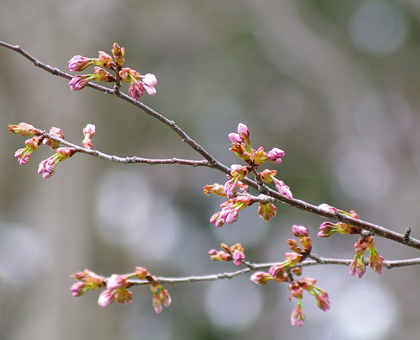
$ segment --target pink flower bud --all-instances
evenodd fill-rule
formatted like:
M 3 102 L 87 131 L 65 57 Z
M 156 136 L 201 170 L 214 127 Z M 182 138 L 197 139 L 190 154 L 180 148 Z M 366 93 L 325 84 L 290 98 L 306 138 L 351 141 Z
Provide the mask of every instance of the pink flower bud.
M 331 222 L 323 222 L 320 226 L 320 232 L 318 233 L 318 237 L 328 237 L 337 232 L 337 224 L 335 224 Z
M 293 283 L 289 284 L 289 288 L 290 292 L 289 300 L 292 301 L 294 297 L 295 298 L 301 299 L 303 296 L 303 289 L 298 282 L 294 281 Z
M 85 128 L 83 128 L 83 133 L 85 137 L 92 138 L 95 134 L 96 133 L 95 129 L 96 129 L 95 125 L 91 124 L 87 124 Z
M 300 302 L 299 302 L 295 309 L 292 313 L 291 318 L 291 324 L 294 326 L 302 327 L 303 323 L 303 322 L 305 319 L 305 315 L 302 309 Z
M 104 308 L 108 307 L 114 300 L 115 298 L 115 292 L 107 289 L 102 292 L 99 297 L 98 302 L 99 305 Z
M 70 289 L 71 292 L 74 297 L 78 297 L 83 295 L 87 289 L 86 288 L 86 283 L 81 281 L 79 281 L 72 285 L 72 286 Z
M 92 75 L 76 75 L 78 76 L 74 76 L 69 83 L 71 91 L 77 91 L 81 90 L 87 85 L 90 80 L 92 80 Z
M 99 51 L 99 57 L 95 59 L 93 59 L 93 63 L 98 66 L 110 69 L 114 66 L 115 66 L 115 62 L 114 62 L 112 57 L 103 51 Z
M 53 176 L 55 172 L 55 170 L 57 163 L 55 160 L 56 159 L 49 158 L 40 162 L 38 170 L 38 174 L 42 174 L 43 179 L 47 179 Z
M 238 126 L 238 133 L 241 138 L 249 145 L 250 145 L 250 141 L 249 136 L 250 138 L 250 133 L 246 125 L 242 123 L 239 123 Z
M 155 75 L 150 73 L 148 73 L 146 74 L 139 77 L 141 77 L 144 88 L 147 94 L 151 95 L 155 95 L 157 91 L 156 90 L 154 87 L 157 85 L 157 79 Z
M 308 230 L 307 228 L 303 226 L 293 225 L 292 227 L 292 231 L 295 237 L 307 237 L 308 235 Z
M 114 76 L 113 76 L 107 71 L 99 67 L 95 67 L 94 70 L 93 80 L 97 81 L 110 82 L 114 82 L 115 80 Z
M 115 44 L 114 42 L 112 51 L 116 64 L 121 67 L 124 63 L 125 59 L 124 57 L 125 53 L 125 48 L 121 47 L 116 43 Z
M 285 197 L 289 199 L 292 199 L 293 197 L 292 193 L 287 185 L 284 184 L 284 182 L 275 178 L 273 178 L 275 183 L 275 186 L 278 192 Z
M 203 188 L 203 192 L 208 196 L 210 194 L 214 194 L 217 196 L 226 197 L 226 194 L 224 190 L 224 186 L 217 183 L 216 183 L 212 185 L 207 185 Z
M 277 211 L 277 210 L 276 206 L 270 203 L 266 204 L 263 204 L 259 202 L 259 206 L 258 213 L 260 217 L 264 219 L 264 221 L 268 222 L 276 215 Z
M 232 143 L 234 144 L 239 143 L 239 144 L 244 142 L 243 138 L 238 135 L 240 134 L 234 133 L 229 133 L 228 136 Z
M 317 293 L 315 294 L 317 305 L 322 311 L 325 311 L 330 310 L 331 307 L 328 294 L 327 292 L 323 290 L 318 288 L 317 290 L 318 290 L 322 293 L 320 294 Z
M 171 303 L 171 297 L 169 293 L 166 289 L 161 288 L 161 298 L 163 302 L 164 306 L 169 307 Z
M 93 59 L 84 57 L 80 55 L 75 55 L 69 62 L 69 68 L 71 72 L 78 72 L 82 71 L 91 65 L 93 65 Z
M 23 136 L 28 136 L 32 135 L 37 134 L 37 131 L 35 127 L 29 124 L 22 122 L 18 125 L 15 125 L 9 124 L 8 128 L 10 133 L 19 134 L 20 134 Z
M 366 267 L 364 261 L 364 257 L 362 256 L 356 255 L 353 262 L 351 263 L 350 268 L 350 274 L 353 275 L 358 274 L 356 275 L 360 278 L 364 275 L 366 271 Z
M 154 307 L 156 313 L 159 314 L 162 312 L 163 308 L 163 306 L 161 298 L 158 293 L 154 293 L 153 303 L 153 307 Z
M 286 272 L 288 265 L 286 262 L 282 262 L 284 263 L 276 264 L 270 267 L 269 272 L 269 274 L 278 282 L 280 282 L 284 281 L 284 276 L 287 275 Z
M 123 275 L 121 275 L 113 274 L 107 281 L 107 289 L 110 290 L 115 290 L 119 289 L 123 287 L 127 279 L 127 277 Z
M 284 151 L 278 148 L 274 148 L 268 152 L 267 155 L 268 161 L 269 159 L 272 163 L 277 164 L 281 163 L 282 159 L 283 156 L 284 158 L 285 153 Z
M 122 305 L 127 304 L 125 305 L 131 304 L 133 297 L 133 296 L 132 292 L 125 288 L 122 288 L 115 291 L 115 298 L 120 305 Z
M 258 271 L 251 275 L 250 280 L 259 285 L 263 285 L 272 280 L 273 280 L 273 276 L 267 273 L 262 271 Z
M 253 160 L 254 165 L 258 166 L 264 164 L 267 160 L 267 155 L 265 152 L 263 147 L 259 147 L 256 151 L 254 150 L 253 149 L 253 154 L 254 162 Z

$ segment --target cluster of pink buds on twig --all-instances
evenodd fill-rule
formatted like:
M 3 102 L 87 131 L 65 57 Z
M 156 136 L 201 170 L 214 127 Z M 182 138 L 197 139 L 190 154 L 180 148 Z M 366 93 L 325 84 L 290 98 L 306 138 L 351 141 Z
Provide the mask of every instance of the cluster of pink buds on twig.
M 135 278 L 148 281 L 152 292 L 153 292 L 153 306 L 156 312 L 161 314 L 163 306 L 169 307 L 171 303 L 171 298 L 167 290 L 160 284 L 155 282 L 155 277 L 150 274 L 144 267 L 136 267 L 135 272 L 121 275 L 114 274 L 107 279 L 104 277 L 96 274 L 87 269 L 85 271 L 76 273 L 70 276 L 79 281 L 70 288 L 73 296 L 77 297 L 82 296 L 87 290 L 94 290 L 106 286 L 106 289 L 99 295 L 98 304 L 102 307 L 106 308 L 115 301 L 121 305 L 127 305 L 131 303 L 133 299 L 133 295 L 129 288 L 134 284 L 130 279 Z
M 58 163 L 67 159 L 76 153 L 76 149 L 71 147 L 60 147 L 60 142 L 57 140 L 64 140 L 64 136 L 62 130 L 52 126 L 48 135 L 37 129 L 31 125 L 23 122 L 18 125 L 13 125 L 9 124 L 9 132 L 16 134 L 20 134 L 23 136 L 34 136 L 26 140 L 25 143 L 26 147 L 20 149 L 15 152 L 15 156 L 18 160 L 19 164 L 24 165 L 29 161 L 33 152 L 36 151 L 41 143 L 51 148 L 55 153 L 55 154 L 39 163 L 38 174 L 42 175 L 44 179 L 47 179 L 54 175 Z M 85 138 L 82 145 L 87 148 L 91 148 L 92 146 L 91 138 L 95 133 L 95 126 L 89 123 L 83 130 Z
M 342 222 L 335 223 L 329 222 L 323 222 L 320 227 L 320 232 L 318 233 L 318 237 L 328 237 L 335 233 L 346 234 L 360 234 L 361 236 L 354 246 L 356 254 L 354 259 L 350 267 L 350 275 L 356 275 L 360 278 L 365 274 L 366 270 L 365 258 L 364 257 L 366 250 L 369 250 L 370 254 L 368 261 L 368 263 L 372 270 L 381 275 L 384 263 L 384 258 L 378 253 L 373 236 L 369 235 L 366 236 L 361 229 Z M 335 208 L 326 204 L 323 204 L 318 207 L 328 210 L 337 212 L 359 219 L 358 215 L 355 211 L 351 210 L 350 213 Z
M 229 248 L 226 244 L 222 243 L 221 246 L 223 250 L 218 251 L 218 250 L 213 249 L 208 252 L 211 256 L 211 260 L 218 261 L 234 261 L 235 265 L 240 266 L 243 262 L 245 259 L 244 249 L 242 245 L 241 244 L 237 244 Z
M 312 240 L 308 235 L 308 230 L 306 227 L 294 225 L 292 229 L 294 236 L 299 238 L 301 246 L 299 246 L 295 238 L 287 240 L 289 247 L 293 252 L 289 252 L 285 253 L 286 260 L 284 262 L 271 266 L 268 272 L 260 271 L 256 272 L 251 276 L 251 280 L 259 285 L 263 285 L 270 281 L 283 282 L 289 282 L 290 300 L 291 302 L 294 298 L 298 299 L 298 303 L 295 309 L 292 313 L 291 320 L 292 325 L 301 327 L 305 319 L 305 315 L 302 308 L 302 303 L 303 293 L 305 290 L 315 297 L 317 305 L 321 310 L 326 311 L 330 309 L 330 303 L 328 293 L 320 288 L 314 286 L 316 283 L 316 279 L 307 277 L 302 279 L 296 280 L 293 275 L 300 276 L 302 273 L 302 267 L 298 265 L 303 262 L 310 254 L 312 247 Z
M 73 72 L 80 72 L 92 65 L 96 65 L 93 74 L 77 75 L 72 78 L 69 84 L 72 91 L 77 91 L 82 89 L 91 81 L 115 82 L 118 89 L 120 86 L 120 79 L 130 84 L 129 89 L 130 94 L 137 102 L 144 92 L 150 95 L 155 95 L 156 91 L 155 87 L 157 83 L 157 79 L 155 75 L 150 73 L 143 75 L 136 71 L 130 68 L 123 68 L 124 61 L 125 49 L 114 42 L 112 51 L 113 57 L 103 51 L 99 51 L 99 58 L 87 58 L 80 55 L 74 56 L 69 62 L 69 69 Z M 114 72 L 115 76 L 111 74 L 108 70 Z
M 239 211 L 253 204 L 256 200 L 248 195 L 249 187 L 241 181 L 252 172 L 260 184 L 274 182 L 276 190 L 285 197 L 289 199 L 293 197 L 291 190 L 284 182 L 276 178 L 277 171 L 268 169 L 258 172 L 257 168 L 268 160 L 275 164 L 279 164 L 285 154 L 284 151 L 278 148 L 274 148 L 267 153 L 262 146 L 256 150 L 252 148 L 250 137 L 250 132 L 245 124 L 239 122 L 237 132 L 239 133 L 230 133 L 228 136 L 232 144 L 230 150 L 234 152 L 236 156 L 248 164 L 244 165 L 233 164 L 227 182 L 223 185 L 216 183 L 212 185 L 206 185 L 203 190 L 206 195 L 213 194 L 223 197 L 227 197 L 229 199 L 220 205 L 222 210 L 216 213 L 211 217 L 210 222 L 215 224 L 216 227 L 222 227 L 225 223 L 230 224 L 234 223 L 238 218 Z M 277 209 L 273 204 L 265 201 L 266 195 L 261 194 L 258 198 L 259 204 L 258 215 L 268 222 L 276 215 Z

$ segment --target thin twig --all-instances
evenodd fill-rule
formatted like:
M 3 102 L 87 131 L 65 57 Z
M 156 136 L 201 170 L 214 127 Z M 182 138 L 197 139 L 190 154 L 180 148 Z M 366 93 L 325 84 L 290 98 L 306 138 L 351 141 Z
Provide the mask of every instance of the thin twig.
M 277 262 L 273 263 L 267 263 L 255 264 L 247 263 L 247 268 L 235 271 L 209 275 L 173 278 L 169 277 L 154 277 L 153 282 L 159 284 L 193 283 L 194 282 L 205 282 L 214 281 L 222 279 L 230 279 L 253 271 L 270 269 L 269 268 L 274 265 L 279 263 Z M 350 259 L 342 259 L 322 258 L 315 255 L 311 255 L 311 259 L 306 260 L 303 262 L 298 264 L 297 266 L 306 267 L 320 265 L 341 265 L 348 266 L 354 261 Z M 415 258 L 411 259 L 394 261 L 384 261 L 384 267 L 388 269 L 417 265 L 420 265 L 420 258 Z M 130 280 L 131 285 L 145 285 L 150 284 L 150 281 L 144 280 Z M 367 261 L 365 265 L 368 265 Z
M 316 206 L 301 200 L 293 198 L 289 199 L 268 187 L 265 193 L 270 196 L 279 201 L 301 210 L 329 219 L 334 220 L 355 226 L 368 231 L 375 235 L 383 237 L 413 248 L 420 250 L 420 240 L 408 237 L 377 225 L 361 220 L 353 218 L 344 214 L 322 209 Z M 166 160 L 162 164 L 181 164 L 207 166 L 218 170 L 226 174 L 230 174 L 230 168 L 221 163 L 184 132 L 174 121 L 169 119 L 142 103 L 135 100 L 122 92 L 90 82 L 86 86 L 96 90 L 119 97 L 142 110 L 147 114 L 157 119 L 169 127 L 181 137 L 182 141 L 186 143 L 207 160 L 208 163 L 204 163 L 188 164 L 188 160 L 182 163 L 174 160 Z M 36 66 L 54 75 L 71 80 L 72 76 L 56 68 L 54 68 L 39 61 L 26 52 L 19 46 L 14 46 L 0 41 L 0 45 L 18 53 L 30 61 Z M 258 183 L 248 178 L 244 178 L 243 182 L 256 190 L 260 189 Z M 79 151 L 99 157 L 104 154 L 97 151 L 92 153 L 79 149 Z M 113 158 L 116 156 L 110 156 L 112 162 L 116 159 L 123 160 L 127 158 Z M 150 160 L 143 162 L 150 164 Z M 130 160 L 134 160 L 134 158 L 129 158 Z M 137 161 L 141 158 L 135 158 Z M 130 163 L 128 160 L 124 162 Z

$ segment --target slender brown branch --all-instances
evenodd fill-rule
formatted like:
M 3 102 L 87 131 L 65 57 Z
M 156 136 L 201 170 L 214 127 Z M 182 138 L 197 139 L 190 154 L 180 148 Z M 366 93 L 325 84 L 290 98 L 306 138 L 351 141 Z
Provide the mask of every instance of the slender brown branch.
M 266 194 L 279 201 L 301 210 L 306 211 L 325 218 L 342 222 L 355 226 L 368 231 L 375 235 L 383 237 L 413 248 L 420 250 L 420 240 L 415 239 L 406 234 L 401 234 L 363 220 L 356 219 L 341 213 L 328 211 L 306 202 L 295 198 L 289 199 L 267 187 Z M 181 137 L 182 141 L 186 143 L 202 156 L 207 162 L 203 161 L 199 161 L 195 164 L 189 164 L 187 160 L 180 160 L 174 159 L 155 164 L 181 164 L 207 166 L 218 170 L 226 174 L 230 174 L 230 168 L 221 163 L 184 132 L 174 121 L 169 119 L 142 103 L 137 101 L 125 94 L 103 86 L 90 82 L 86 86 L 96 90 L 119 97 L 142 110 L 147 114 L 157 119 L 169 127 Z M 36 66 L 54 75 L 71 80 L 72 76 L 56 68 L 54 68 L 39 61 L 27 53 L 19 46 L 14 46 L 0 41 L 0 45 L 18 53 L 30 61 Z M 258 183 L 250 179 L 246 178 L 242 181 L 258 191 L 259 188 Z M 78 151 L 107 159 L 107 157 L 100 157 L 106 154 L 96 151 L 88 152 L 79 149 Z M 126 158 L 113 158 L 116 156 L 110 156 L 112 161 L 119 159 L 123 162 L 130 163 Z M 141 158 L 135 158 L 136 163 Z M 150 160 L 143 162 L 150 164 Z M 129 158 L 130 160 L 134 160 L 134 158 Z
M 143 163 L 151 165 L 170 164 L 177 164 L 193 166 L 193 167 L 200 166 L 209 166 L 209 162 L 206 160 L 192 160 L 176 158 L 166 159 L 159 159 L 143 158 L 135 156 L 131 157 L 120 157 L 113 155 L 109 155 L 100 151 L 92 149 L 82 147 L 70 142 L 56 136 L 51 135 L 45 131 L 37 129 L 38 134 L 40 135 L 58 142 L 63 145 L 73 148 L 77 151 L 75 152 L 84 153 L 96 157 L 118 163 L 122 163 L 126 164 L 131 163 Z
M 153 282 L 159 284 L 193 283 L 194 282 L 205 282 L 214 281 L 222 279 L 230 279 L 251 272 L 261 270 L 266 270 L 279 262 L 275 262 L 273 263 L 263 263 L 259 264 L 247 263 L 247 268 L 235 271 L 209 275 L 173 278 L 169 277 L 158 277 L 154 278 Z M 350 259 L 342 259 L 322 258 L 315 255 L 311 255 L 311 259 L 306 260 L 298 265 L 299 266 L 306 267 L 320 265 L 341 265 L 348 266 L 354 261 Z M 420 265 L 420 258 L 415 258 L 411 259 L 394 261 L 384 261 L 384 266 L 388 269 L 417 265 Z M 150 281 L 144 280 L 130 280 L 132 285 L 145 285 L 150 284 Z M 367 261 L 365 265 L 368 265 Z

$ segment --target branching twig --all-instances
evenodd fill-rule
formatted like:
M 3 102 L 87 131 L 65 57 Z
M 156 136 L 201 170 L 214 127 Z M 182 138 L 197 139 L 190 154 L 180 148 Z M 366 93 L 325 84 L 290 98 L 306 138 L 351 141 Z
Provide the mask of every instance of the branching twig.
M 222 279 L 230 279 L 253 271 L 262 270 L 266 270 L 278 263 L 267 263 L 255 264 L 247 262 L 243 263 L 248 267 L 243 269 L 232 272 L 228 272 L 209 275 L 173 278 L 169 277 L 158 277 L 154 278 L 153 282 L 159 284 L 193 283 L 194 282 L 205 282 L 214 281 Z M 322 258 L 315 255 L 310 255 L 311 259 L 300 263 L 299 266 L 306 267 L 318 265 L 341 265 L 348 266 L 354 261 L 350 259 L 342 259 Z M 411 259 L 395 261 L 384 261 L 384 266 L 388 269 L 416 265 L 420 264 L 420 257 Z M 150 284 L 150 281 L 144 280 L 130 280 L 131 285 L 146 285 Z
M 78 151 L 115 162 L 132 163 L 138 162 L 152 164 L 183 164 L 195 166 L 207 166 L 218 170 L 226 174 L 230 174 L 230 168 L 218 161 L 203 148 L 194 140 L 190 137 L 173 121 L 160 114 L 146 105 L 137 101 L 121 92 L 90 82 L 86 86 L 111 95 L 117 96 L 142 110 L 149 115 L 157 119 L 169 127 L 181 137 L 182 141 L 186 143 L 198 153 L 206 159 L 202 161 L 181 160 L 176 158 L 164 160 L 154 160 L 136 157 L 122 158 L 114 156 L 110 156 L 98 151 L 81 148 L 72 144 L 56 138 L 50 138 L 58 141 L 63 144 L 69 146 L 76 147 Z M 325 218 L 345 223 L 368 231 L 375 235 L 383 237 L 408 246 L 420 250 L 420 240 L 413 238 L 406 234 L 401 234 L 371 223 L 348 216 L 344 214 L 323 209 L 301 200 L 293 198 L 287 198 L 283 196 L 278 192 L 268 188 L 265 193 L 278 201 L 282 202 L 298 209 L 306 211 Z M 72 79 L 72 76 L 56 68 L 54 68 L 39 61 L 30 55 L 18 46 L 14 46 L 0 41 L 0 45 L 18 53 L 30 61 L 36 66 L 54 75 L 67 79 Z M 256 190 L 260 189 L 258 183 L 248 178 L 244 178 L 243 182 Z

